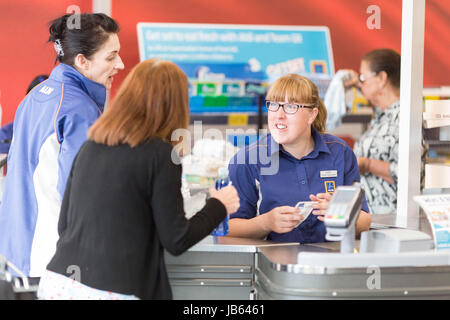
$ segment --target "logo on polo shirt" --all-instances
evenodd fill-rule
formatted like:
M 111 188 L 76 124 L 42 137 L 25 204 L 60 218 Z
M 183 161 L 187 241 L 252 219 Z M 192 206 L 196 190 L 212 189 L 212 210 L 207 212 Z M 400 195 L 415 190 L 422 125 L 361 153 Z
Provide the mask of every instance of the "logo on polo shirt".
M 49 95 L 54 91 L 54 88 L 49 87 L 44 85 L 39 91 L 39 92 L 44 94 Z
M 325 186 L 326 193 L 334 193 L 335 189 L 335 182 L 333 181 L 326 181 L 324 182 Z

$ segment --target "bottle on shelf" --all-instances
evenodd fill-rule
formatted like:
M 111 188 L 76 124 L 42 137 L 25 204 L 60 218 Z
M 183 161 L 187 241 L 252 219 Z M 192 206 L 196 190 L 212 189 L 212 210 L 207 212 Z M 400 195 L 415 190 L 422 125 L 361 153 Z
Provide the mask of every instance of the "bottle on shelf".
M 217 178 L 215 186 L 216 190 L 220 190 L 221 188 L 225 187 L 230 184 L 230 182 L 228 168 L 224 167 L 220 167 L 218 173 L 218 178 Z M 229 230 L 228 225 L 228 214 L 225 219 L 215 228 L 211 234 L 214 236 L 223 236 L 227 235 Z

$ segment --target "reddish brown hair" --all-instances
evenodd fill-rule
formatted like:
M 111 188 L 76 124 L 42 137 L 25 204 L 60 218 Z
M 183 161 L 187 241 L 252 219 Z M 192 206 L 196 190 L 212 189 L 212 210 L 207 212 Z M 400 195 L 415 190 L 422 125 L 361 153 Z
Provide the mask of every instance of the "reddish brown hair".
M 151 59 L 142 62 L 135 66 L 126 77 L 119 89 L 114 100 L 104 113 L 93 125 L 88 132 L 88 138 L 93 141 L 110 146 L 122 144 L 129 144 L 132 148 L 153 137 L 158 137 L 170 143 L 172 132 L 177 128 L 188 128 L 189 120 L 188 93 L 188 83 L 186 75 L 174 63 L 157 59 Z

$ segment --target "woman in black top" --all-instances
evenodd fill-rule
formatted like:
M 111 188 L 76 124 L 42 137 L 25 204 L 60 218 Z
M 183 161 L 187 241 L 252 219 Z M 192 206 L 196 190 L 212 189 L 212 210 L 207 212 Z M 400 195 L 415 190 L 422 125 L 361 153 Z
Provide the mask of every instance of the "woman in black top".
M 218 191 L 211 189 L 211 195 L 203 209 L 190 219 L 186 220 L 181 192 L 181 167 L 171 137 L 174 130 L 188 127 L 189 120 L 188 97 L 188 83 L 185 75 L 174 63 L 153 59 L 142 62 L 134 67 L 121 86 L 114 101 L 89 131 L 87 141 L 76 156 L 65 191 L 58 226 L 60 236 L 55 254 L 41 280 L 38 297 L 44 299 L 97 298 L 114 298 L 171 299 L 172 295 L 166 271 L 163 253 L 164 248 L 172 254 L 179 255 L 206 236 L 229 214 L 235 212 L 240 205 L 236 190 L 231 185 Z

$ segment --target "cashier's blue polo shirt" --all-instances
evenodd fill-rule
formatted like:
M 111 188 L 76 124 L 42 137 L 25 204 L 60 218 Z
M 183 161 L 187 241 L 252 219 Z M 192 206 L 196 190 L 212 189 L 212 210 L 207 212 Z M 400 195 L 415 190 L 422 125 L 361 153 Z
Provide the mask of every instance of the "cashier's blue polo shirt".
M 229 218 L 237 218 L 250 219 L 259 214 L 263 214 L 279 206 L 295 206 L 298 201 L 310 201 L 309 195 L 328 192 L 332 193 L 337 186 L 344 185 L 350 185 L 356 181 L 360 182 L 360 176 L 356 158 L 352 150 L 343 140 L 328 134 L 321 134 L 312 128 L 312 134 L 315 144 L 314 150 L 302 159 L 297 159 L 284 150 L 279 144 L 275 142 L 270 134 L 264 136 L 255 143 L 240 150 L 231 160 L 229 166 L 230 178 L 240 197 L 240 209 Z M 316 215 L 310 214 L 302 224 L 290 232 L 282 234 L 271 232 L 266 239 L 277 242 L 293 242 L 308 243 L 325 242 L 326 229 L 323 222 L 317 219 Z M 361 210 L 369 212 L 365 197 Z

